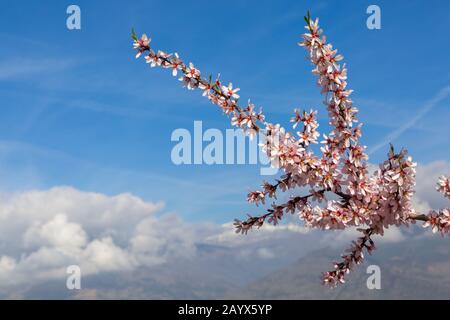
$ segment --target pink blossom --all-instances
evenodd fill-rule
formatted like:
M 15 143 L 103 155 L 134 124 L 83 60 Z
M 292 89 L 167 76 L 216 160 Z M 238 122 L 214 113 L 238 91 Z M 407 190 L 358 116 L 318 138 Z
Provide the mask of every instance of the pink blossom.
M 283 171 L 283 176 L 274 183 L 264 182 L 261 190 L 249 192 L 246 200 L 257 205 L 264 204 L 267 198 L 277 199 L 277 194 L 289 191 L 292 196 L 284 202 L 271 204 L 262 215 L 255 216 L 249 215 L 246 220 L 234 220 L 236 232 L 246 234 L 255 227 L 259 228 L 265 223 L 278 224 L 285 214 L 296 214 L 308 227 L 326 230 L 360 226 L 361 236 L 353 242 L 340 261 L 334 264 L 334 270 L 323 273 L 323 282 L 333 286 L 345 282 L 346 275 L 357 265 L 363 262 L 365 253 L 371 253 L 375 248 L 372 235 L 382 235 L 388 227 L 407 225 L 416 221 L 424 221 L 424 227 L 431 227 L 433 232 L 450 235 L 450 207 L 438 210 L 432 210 L 427 214 L 416 213 L 411 203 L 415 190 L 416 165 L 405 149 L 396 152 L 392 145 L 386 158 L 373 174 L 369 174 L 366 151 L 360 140 L 362 133 L 362 126 L 357 117 L 358 111 L 350 97 L 353 91 L 347 88 L 348 71 L 345 64 L 340 64 L 343 58 L 326 39 L 319 26 L 319 19 L 312 20 L 309 15 L 305 18 L 307 31 L 299 44 L 307 50 L 309 59 L 313 66 L 312 72 L 323 96 L 331 128 L 329 132 L 323 135 L 319 155 L 310 145 L 318 143 L 319 134 L 318 130 L 317 111 L 302 111 L 296 108 L 294 116 L 290 121 L 297 132 L 293 134 L 280 125 L 267 122 L 264 113 L 255 111 L 255 105 L 249 101 L 245 107 L 238 106 L 239 88 L 233 88 L 232 82 L 224 86 L 219 79 L 204 79 L 191 62 L 187 66 L 177 54 L 171 54 L 160 51 L 154 52 L 150 47 L 150 40 L 144 35 L 138 40 L 135 36 L 133 46 L 138 52 L 137 57 L 146 52 L 145 60 L 153 66 L 171 69 L 174 76 L 181 72 L 180 81 L 190 90 L 199 89 L 203 91 L 203 95 L 230 117 L 231 125 L 241 128 L 250 136 L 261 133 L 263 138 L 260 145 L 274 165 Z M 448 177 L 441 176 L 436 187 L 445 197 L 450 198 L 450 182 Z M 301 196 L 298 190 L 310 190 Z
M 442 193 L 445 197 L 450 198 L 450 179 L 449 177 L 441 176 L 439 179 L 437 186 L 437 190 Z
M 230 82 L 228 86 L 222 86 L 222 90 L 225 95 L 234 99 L 239 99 L 240 97 L 237 93 L 240 89 L 241 88 L 237 88 L 233 89 L 233 85 Z
M 199 77 L 200 75 L 200 71 L 194 67 L 193 63 L 190 62 L 189 65 L 190 66 L 186 68 L 185 76 L 189 78 L 195 78 L 195 79 Z

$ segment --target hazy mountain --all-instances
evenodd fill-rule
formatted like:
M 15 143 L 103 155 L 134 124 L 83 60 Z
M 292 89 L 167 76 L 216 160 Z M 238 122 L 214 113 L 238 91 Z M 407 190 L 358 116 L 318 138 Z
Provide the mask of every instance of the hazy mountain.
M 326 249 L 317 251 L 306 256 L 290 266 L 279 270 L 254 282 L 242 289 L 228 292 L 225 297 L 236 299 L 450 299 L 450 239 L 436 238 L 423 238 L 409 241 L 407 240 L 397 244 L 389 244 L 383 245 L 348 277 L 347 283 L 332 290 L 319 284 L 319 278 L 320 272 L 331 266 L 331 262 L 336 260 L 338 256 L 336 250 Z M 381 290 L 367 290 L 366 282 L 370 274 L 365 273 L 369 264 L 377 264 L 381 270 Z
M 271 258 L 257 259 L 253 256 L 249 258 L 238 256 L 232 248 L 216 245 L 200 245 L 195 259 L 181 259 L 165 265 L 137 269 L 129 272 L 113 272 L 83 277 L 81 290 L 66 290 L 65 280 L 48 281 L 0 296 L 4 298 L 50 299 L 218 299 L 222 298 L 237 299 L 420 299 L 450 299 L 450 238 L 420 236 L 394 243 L 380 243 L 373 256 L 368 257 L 366 263 L 358 267 L 348 278 L 347 283 L 335 289 L 330 289 L 320 284 L 320 274 L 332 265 L 342 252 L 343 246 L 321 249 L 307 253 L 304 248 L 318 248 L 312 244 L 302 243 L 302 250 L 296 252 L 286 248 L 287 254 L 277 255 L 278 259 Z M 368 276 L 366 269 L 369 264 L 377 264 L 381 270 L 381 290 L 368 290 L 366 284 Z M 283 247 L 274 242 L 272 249 L 276 252 L 283 251 Z M 304 257 L 296 260 L 299 255 Z
M 65 279 L 61 280 L 48 281 L 5 295 L 0 294 L 0 298 L 53 299 L 158 299 L 218 299 L 223 297 L 226 292 L 239 289 L 245 286 L 259 278 L 295 261 L 295 257 L 307 251 L 308 246 L 293 251 L 294 247 L 288 248 L 281 254 L 277 255 L 278 259 L 243 254 L 233 248 L 217 245 L 202 244 L 198 246 L 195 258 L 189 259 L 178 259 L 167 264 L 151 267 L 144 267 L 131 271 L 112 272 L 82 277 L 82 290 L 66 290 Z M 282 251 L 281 242 L 273 245 L 272 249 Z M 248 250 L 253 251 L 257 249 L 249 244 Z

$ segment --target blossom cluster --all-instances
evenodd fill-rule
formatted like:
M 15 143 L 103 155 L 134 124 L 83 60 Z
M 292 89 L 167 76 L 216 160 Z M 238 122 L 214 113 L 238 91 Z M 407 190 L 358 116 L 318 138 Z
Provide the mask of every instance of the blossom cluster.
M 257 112 L 254 105 L 249 100 L 247 106 L 241 109 L 237 104 L 240 97 L 238 93 L 240 89 L 234 88 L 232 82 L 225 85 L 220 81 L 219 77 L 213 81 L 211 74 L 207 79 L 203 77 L 200 70 L 191 62 L 187 64 L 179 57 L 178 53 L 169 53 L 159 50 L 155 52 L 150 46 L 151 40 L 144 33 L 139 40 L 133 32 L 132 37 L 134 41 L 133 46 L 137 51 L 136 59 L 143 55 L 146 62 L 152 67 L 160 67 L 172 70 L 172 75 L 176 76 L 181 72 L 179 79 L 188 90 L 199 89 L 203 91 L 203 96 L 207 97 L 212 103 L 220 107 L 224 113 L 231 116 L 231 125 L 244 129 L 248 134 L 253 135 L 259 130 L 258 122 L 264 122 L 264 116 L 261 111 Z
M 421 216 L 421 220 L 425 221 L 422 227 L 431 227 L 433 233 L 439 232 L 443 235 L 450 234 L 450 206 L 444 209 L 436 210 L 430 210 L 427 216 Z M 443 176 L 441 176 L 438 181 L 436 188 L 438 192 L 442 193 L 445 197 L 450 198 L 450 178 Z
M 442 193 L 445 197 L 450 198 L 450 179 L 449 177 L 441 176 L 439 179 L 437 186 L 437 190 Z
M 363 250 L 370 252 L 375 248 L 371 235 L 384 235 L 385 229 L 393 225 L 398 226 L 421 220 L 443 234 L 450 234 L 448 208 L 425 215 L 416 213 L 412 205 L 415 183 L 415 164 L 405 149 L 398 152 L 391 146 L 387 158 L 374 173 L 369 174 L 366 149 L 360 142 L 362 124 L 357 119 L 358 110 L 350 98 L 352 91 L 347 88 L 347 70 L 345 64 L 341 64 L 343 57 L 326 41 L 317 19 L 313 20 L 309 14 L 305 18 L 307 30 L 299 44 L 308 51 L 309 58 L 314 67 L 312 71 L 324 97 L 324 104 L 328 111 L 330 131 L 321 136 L 318 130 L 317 111 L 296 108 L 290 121 L 295 132 L 291 133 L 279 124 L 269 123 L 261 111 L 257 112 L 254 104 L 249 101 L 245 106 L 239 106 L 239 89 L 231 83 L 223 83 L 218 77 L 213 80 L 212 75 L 205 79 L 192 62 L 186 63 L 175 53 L 155 52 L 150 46 L 150 39 L 144 34 L 139 40 L 133 31 L 134 47 L 137 51 L 137 57 L 143 55 L 152 68 L 157 66 L 171 70 L 173 76 L 182 75 L 178 78 L 188 90 L 198 89 L 203 91 L 203 95 L 230 117 L 231 124 L 242 129 L 251 136 L 258 132 L 263 134 L 261 148 L 271 160 L 272 165 L 282 169 L 285 173 L 273 183 L 265 181 L 260 190 L 251 191 L 247 197 L 248 202 L 258 205 L 273 201 L 265 213 L 257 216 L 249 215 L 244 221 L 235 219 L 236 232 L 245 234 L 254 227 L 260 227 L 265 223 L 278 224 L 285 214 L 296 214 L 307 226 L 324 230 L 357 227 L 362 234 L 352 245 L 333 270 L 323 274 L 324 283 L 334 285 L 344 282 L 346 274 L 357 264 L 361 263 L 364 257 Z M 307 194 L 293 196 L 283 203 L 276 203 L 277 193 L 308 189 Z M 438 184 L 438 191 L 450 198 L 449 178 L 442 177 Z M 320 153 L 315 152 L 310 146 L 320 143 Z
M 371 237 L 373 230 L 369 228 L 370 229 L 363 229 L 359 230 L 363 233 L 363 236 L 352 242 L 352 246 L 347 250 L 347 254 L 342 255 L 343 261 L 335 263 L 333 271 L 325 272 L 322 279 L 324 283 L 333 286 L 337 285 L 339 283 L 345 283 L 345 275 L 348 274 L 354 265 L 362 264 L 364 257 L 364 248 L 370 255 L 374 249 L 375 251 L 375 245 Z
M 445 234 L 449 234 L 450 232 L 450 207 L 447 207 L 447 208 L 436 211 L 437 210 L 431 210 L 426 221 L 423 226 L 426 227 L 431 227 L 433 233 L 439 232 L 444 235 Z

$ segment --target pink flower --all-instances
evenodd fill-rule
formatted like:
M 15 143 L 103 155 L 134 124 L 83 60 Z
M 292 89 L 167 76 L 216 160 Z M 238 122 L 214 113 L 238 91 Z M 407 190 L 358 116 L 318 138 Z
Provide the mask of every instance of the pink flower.
M 294 117 L 290 119 L 290 122 L 294 123 L 293 124 L 293 128 L 295 129 L 300 121 L 302 120 L 302 115 L 301 117 L 300 110 L 298 109 L 294 109 L 295 116 Z
M 194 67 L 193 63 L 191 61 L 189 64 L 189 67 L 186 68 L 186 71 L 185 76 L 188 78 L 192 78 L 196 79 L 200 77 L 200 71 Z
M 237 88 L 233 89 L 233 86 L 230 82 L 228 86 L 222 86 L 222 90 L 225 95 L 234 99 L 238 99 L 241 97 L 236 93 L 241 90 L 239 89 L 241 88 Z
M 306 31 L 300 44 L 307 50 L 310 62 L 328 112 L 330 131 L 323 135 L 319 156 L 311 145 L 316 143 L 320 134 L 318 130 L 317 111 L 302 111 L 295 109 L 295 115 L 290 120 L 294 129 L 301 123 L 302 127 L 296 134 L 292 134 L 279 125 L 267 122 L 262 111 L 256 112 L 254 104 L 250 103 L 243 107 L 238 105 L 240 88 L 233 88 L 232 82 L 225 87 L 219 79 L 204 79 L 191 62 L 187 67 L 178 56 L 160 51 L 155 52 L 149 47 L 150 41 L 145 35 L 132 43 L 139 55 L 147 51 L 146 61 L 154 67 L 158 66 L 172 70 L 174 76 L 181 72 L 180 79 L 189 90 L 200 89 L 210 102 L 218 106 L 225 114 L 230 115 L 232 125 L 241 128 L 251 137 L 258 132 L 262 134 L 261 148 L 271 160 L 273 166 L 282 169 L 285 174 L 275 183 L 264 182 L 261 191 L 250 192 L 247 197 L 248 201 L 257 205 L 265 203 L 266 197 L 277 199 L 277 193 L 288 192 L 292 195 L 282 203 L 273 203 L 261 216 L 249 216 L 245 221 L 235 220 L 236 232 L 245 234 L 254 227 L 259 228 L 265 223 L 278 224 L 286 213 L 296 213 L 307 227 L 323 229 L 343 229 L 354 226 L 364 226 L 365 229 L 358 229 L 362 234 L 347 250 L 340 262 L 336 262 L 333 270 L 323 274 L 323 281 L 333 286 L 345 282 L 345 277 L 354 267 L 362 262 L 366 252 L 370 254 L 375 248 L 371 235 L 384 235 L 385 228 L 406 225 L 417 220 L 424 221 L 424 227 L 430 226 L 433 232 L 450 235 L 450 207 L 420 215 L 415 212 L 412 203 L 415 186 L 416 165 L 405 149 L 397 152 L 391 146 L 387 158 L 372 175 L 368 173 L 368 156 L 360 140 L 362 132 L 357 116 L 358 111 L 350 97 L 353 91 L 347 87 L 347 67 L 339 62 L 343 59 L 321 33 L 318 19 L 312 20 L 308 13 Z M 443 176 L 438 181 L 437 190 L 450 199 L 450 179 Z M 307 194 L 295 194 L 309 189 Z
M 133 43 L 133 48 L 138 50 L 138 53 L 136 54 L 136 58 L 139 58 L 142 54 L 144 50 L 144 49 L 148 47 L 151 41 L 152 40 L 148 38 L 147 35 L 143 34 L 140 39 L 139 39 Z
M 307 131 L 299 132 L 298 131 L 299 138 L 300 136 L 299 141 L 301 143 L 305 143 L 303 144 L 308 145 L 311 143 L 317 143 L 317 138 L 320 134 L 318 132 L 314 131 L 310 131 L 306 130 Z
M 265 202 L 265 195 L 263 192 L 259 191 L 253 191 L 255 192 L 251 192 L 248 194 L 247 201 L 251 203 L 255 203 L 257 205 L 261 202 L 263 205 Z
M 444 209 L 443 211 L 442 209 L 441 223 L 445 225 L 446 227 L 450 226 L 450 210 L 448 209 Z
M 442 193 L 445 197 L 450 198 L 450 178 L 443 176 L 442 175 L 439 179 L 437 186 L 437 190 Z
M 183 63 L 179 58 L 178 54 L 176 53 L 173 55 L 175 56 L 171 61 L 172 75 L 177 77 L 178 69 L 182 67 Z

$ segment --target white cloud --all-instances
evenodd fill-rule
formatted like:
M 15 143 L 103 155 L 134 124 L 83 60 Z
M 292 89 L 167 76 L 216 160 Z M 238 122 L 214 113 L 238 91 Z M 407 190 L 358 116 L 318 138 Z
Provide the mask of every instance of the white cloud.
M 281 224 L 276 226 L 269 224 L 265 224 L 258 229 L 251 230 L 246 236 L 236 235 L 235 229 L 232 222 L 223 224 L 221 230 L 216 230 L 219 231 L 205 238 L 206 242 L 230 246 L 231 247 L 244 244 L 256 243 L 266 240 L 274 240 L 284 238 L 290 234 L 306 234 L 312 231 L 311 229 L 303 226 L 299 219 L 298 222 L 292 222 Z
M 342 250 L 347 249 L 352 241 L 356 239 L 361 236 L 361 232 L 357 231 L 357 228 L 347 228 L 349 229 L 341 230 L 329 231 L 323 234 L 320 241 L 324 246 L 326 245 L 330 246 L 334 248 L 342 248 Z M 406 238 L 400 228 L 394 227 L 385 230 L 384 236 L 374 236 L 373 239 L 376 243 L 394 243 L 402 241 Z
M 130 241 L 131 243 L 131 249 L 140 263 L 149 266 L 163 262 L 172 257 L 192 257 L 195 253 L 195 240 L 197 240 L 198 236 L 193 229 L 193 227 L 186 224 L 176 215 L 169 215 L 158 219 L 153 217 L 149 217 L 141 221 L 137 226 Z
M 183 222 L 175 216 L 156 217 L 156 213 L 164 206 L 160 203 L 150 203 L 130 194 L 123 194 L 112 196 L 90 192 L 84 192 L 68 187 L 57 187 L 44 191 L 32 191 L 13 194 L 2 194 L 0 206 L 0 286 L 16 284 L 42 279 L 64 277 L 66 267 L 72 264 L 80 265 L 84 275 L 107 271 L 131 270 L 137 266 L 164 263 L 169 256 L 191 251 L 193 247 L 192 235 L 187 230 Z
M 110 237 L 106 237 L 101 239 L 96 239 L 89 243 L 85 250 L 82 251 L 82 262 L 81 266 L 84 273 L 88 272 L 89 273 L 105 271 L 112 271 L 131 270 L 138 264 L 132 252 L 123 249 L 115 245 L 113 239 Z
M 424 165 L 418 164 L 416 180 L 417 180 L 416 190 L 416 194 L 414 199 L 414 203 L 417 210 L 425 214 L 430 208 L 437 209 L 442 208 L 449 205 L 448 199 L 444 198 L 442 194 L 436 191 L 436 185 L 438 181 L 438 177 L 444 175 L 450 175 L 450 163 L 446 161 L 437 161 Z
M 0 194 L 0 291 L 11 286 L 24 286 L 51 279 L 65 279 L 67 266 L 75 264 L 81 266 L 83 275 L 90 275 L 112 271 L 129 271 L 141 267 L 151 267 L 184 259 L 196 259 L 198 255 L 198 245 L 203 244 L 227 248 L 233 252 L 234 257 L 248 261 L 259 259 L 268 262 L 294 255 L 297 259 L 301 254 L 326 246 L 331 246 L 344 249 L 358 234 L 354 229 L 332 232 L 311 231 L 293 218 L 278 226 L 267 225 L 244 236 L 236 234 L 231 222 L 221 225 L 209 223 L 186 223 L 176 214 L 161 214 L 164 204 L 148 202 L 128 193 L 113 196 L 97 193 L 80 191 L 70 187 L 56 187 L 42 191 L 35 190 L 11 194 Z M 417 194 L 414 201 L 417 206 L 425 209 L 447 205 L 446 201 L 434 188 L 438 176 L 450 172 L 449 162 L 438 161 L 425 165 L 419 165 L 417 172 Z M 410 236 L 394 227 L 387 230 L 384 237 L 377 237 L 376 242 L 399 242 Z
M 141 267 L 151 267 L 167 263 L 173 263 L 180 259 L 196 259 L 199 244 L 229 248 L 234 256 L 243 259 L 259 259 L 266 260 L 289 255 L 293 252 L 298 252 L 297 238 L 310 231 L 296 222 L 275 226 L 267 225 L 245 236 L 236 234 L 231 223 L 221 225 L 209 223 L 186 223 L 176 214 L 162 214 L 163 204 L 147 202 L 129 193 L 112 196 L 91 192 L 85 192 L 69 187 L 55 187 L 48 190 L 35 190 L 10 194 L 0 194 L 0 291 L 11 286 L 22 287 L 53 279 L 65 279 L 67 265 L 80 265 L 83 276 L 112 271 L 129 271 Z
M 27 229 L 23 238 L 24 246 L 29 248 L 31 247 L 52 246 L 60 248 L 64 252 L 70 253 L 86 245 L 87 241 L 87 235 L 80 224 L 69 222 L 67 216 L 64 214 L 57 214 L 49 221 L 43 224 L 36 223 Z

